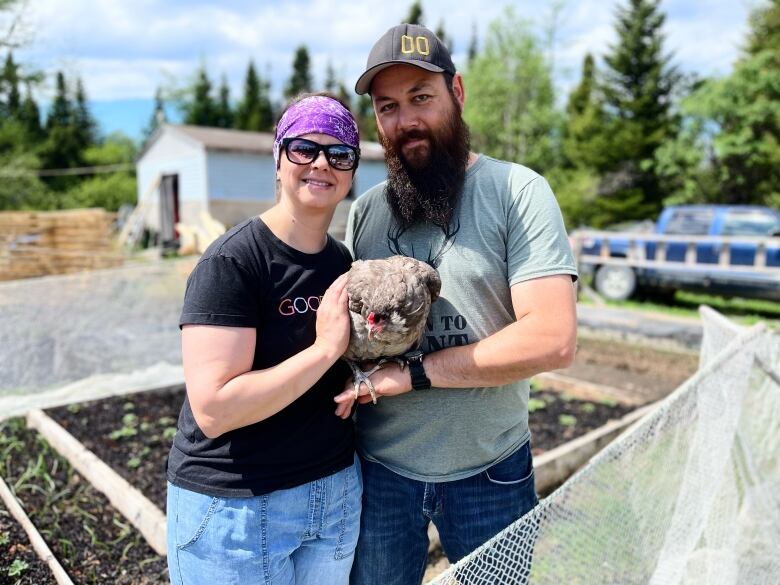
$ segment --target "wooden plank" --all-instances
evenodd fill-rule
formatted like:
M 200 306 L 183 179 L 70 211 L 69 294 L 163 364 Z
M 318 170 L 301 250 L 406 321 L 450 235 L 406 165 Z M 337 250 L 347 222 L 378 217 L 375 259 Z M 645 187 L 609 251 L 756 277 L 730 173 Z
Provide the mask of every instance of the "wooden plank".
M 27 535 L 33 548 L 40 559 L 47 564 L 53 575 L 58 585 L 74 585 L 72 581 L 24 510 L 8 487 L 4 480 L 0 476 L 0 497 L 11 514 L 21 526 Z
M 129 483 L 84 446 L 61 426 L 40 410 L 34 410 L 27 413 L 27 425 L 34 428 L 83 476 L 97 489 L 105 495 L 113 506 L 134 525 L 157 553 L 164 556 L 167 548 L 166 535 L 167 528 L 165 515 L 136 488 Z

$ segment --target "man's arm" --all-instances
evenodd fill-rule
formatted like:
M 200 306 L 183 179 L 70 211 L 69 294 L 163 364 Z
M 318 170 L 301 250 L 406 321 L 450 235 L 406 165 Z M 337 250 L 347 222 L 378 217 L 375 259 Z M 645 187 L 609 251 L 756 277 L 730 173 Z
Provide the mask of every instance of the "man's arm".
M 574 359 L 576 340 L 576 315 L 574 287 L 570 275 L 555 275 L 530 280 L 513 285 L 511 292 L 516 321 L 484 339 L 472 344 L 448 348 L 425 355 L 424 368 L 434 388 L 461 388 L 499 386 L 549 370 L 567 367 Z M 379 396 L 391 396 L 411 391 L 411 379 L 408 372 L 394 364 L 385 366 L 370 377 Z M 354 390 L 346 390 L 335 399 L 339 404 L 337 415 L 348 413 L 349 399 L 354 399 Z M 367 390 L 361 385 L 359 402 L 370 400 Z

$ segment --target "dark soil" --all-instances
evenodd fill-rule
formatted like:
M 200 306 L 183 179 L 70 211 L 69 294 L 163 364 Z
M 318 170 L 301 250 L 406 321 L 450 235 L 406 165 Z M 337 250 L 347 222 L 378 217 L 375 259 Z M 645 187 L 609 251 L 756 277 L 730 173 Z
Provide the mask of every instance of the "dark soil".
M 634 409 L 608 400 L 597 402 L 591 402 L 573 399 L 564 393 L 542 389 L 538 390 L 532 389 L 529 405 L 529 424 L 532 436 L 531 440 L 532 452 L 536 455 L 569 441 L 590 431 L 600 427 L 610 420 L 618 419 Z
M 47 442 L 25 427 L 22 419 L 13 419 L 0 424 L 0 451 L 3 477 L 15 492 L 29 516 L 73 581 L 78 584 L 149 585 L 168 583 L 166 560 L 155 553 L 141 536 L 110 504 L 107 499 L 71 468 L 67 461 L 51 449 Z
M 176 419 L 184 397 L 184 389 L 128 395 L 49 410 L 48 414 L 93 452 L 143 493 L 162 510 L 165 510 L 166 487 L 165 466 Z M 529 404 L 533 451 L 537 454 L 601 426 L 610 419 L 619 418 L 632 409 L 609 402 L 593 403 L 570 399 L 563 393 L 533 390 Z
M 0 500 L 0 585 L 45 585 L 56 584 L 56 581 L 46 564 L 36 554 L 24 531 Z
M 184 388 L 140 393 L 71 405 L 46 411 L 48 415 L 65 428 L 87 448 L 109 465 L 164 512 L 166 508 L 166 486 L 165 467 L 168 454 L 176 428 L 176 422 L 185 395 Z

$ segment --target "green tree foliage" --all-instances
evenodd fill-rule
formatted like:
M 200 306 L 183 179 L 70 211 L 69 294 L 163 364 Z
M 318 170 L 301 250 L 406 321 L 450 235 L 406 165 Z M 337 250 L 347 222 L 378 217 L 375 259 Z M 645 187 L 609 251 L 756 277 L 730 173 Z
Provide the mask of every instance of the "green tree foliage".
M 245 79 L 242 99 L 239 103 L 236 111 L 234 125 L 240 129 L 254 131 L 270 131 L 273 124 L 273 114 L 270 99 L 270 84 L 258 76 L 253 61 L 249 62 Z
M 508 8 L 490 26 L 483 50 L 470 65 L 465 76 L 467 95 L 464 116 L 471 130 L 472 146 L 477 150 L 502 159 L 518 162 L 541 172 L 556 166 L 558 149 L 554 138 L 560 123 L 560 115 L 554 108 L 554 93 L 549 68 L 537 38 L 533 35 L 529 24 L 516 16 L 513 9 Z
M 42 167 L 46 169 L 64 169 L 84 166 L 83 150 L 86 146 L 76 124 L 77 119 L 76 108 L 72 100 L 63 72 L 58 72 L 56 78 L 56 93 L 46 121 L 46 138 L 39 151 Z M 56 190 L 62 190 L 78 182 L 77 178 L 70 176 L 48 178 L 47 183 Z
M 233 126 L 234 114 L 230 101 L 230 93 L 226 78 L 223 74 L 221 81 L 219 92 L 219 98 L 216 104 L 215 117 L 215 125 L 222 128 L 230 128 Z
M 14 61 L 12 52 L 8 52 L 0 77 L 0 96 L 2 96 L 2 102 L 0 102 L 0 113 L 4 117 L 17 117 L 21 106 L 21 100 L 19 88 L 19 75 L 18 71 L 19 67 Z
M 609 136 L 602 131 L 607 121 L 598 92 L 595 63 L 592 55 L 587 54 L 583 61 L 582 77 L 580 83 L 574 88 L 569 96 L 566 108 L 566 122 L 563 139 L 563 154 L 566 167 L 591 168 L 604 168 L 609 147 Z
M 34 154 L 28 151 L 21 151 L 17 150 L 0 154 L 0 211 L 15 210 L 48 210 L 57 208 L 57 201 L 48 188 L 37 176 L 34 170 L 40 167 L 40 162 Z M 4 133 L 6 129 L 0 129 L 0 134 Z
M 375 141 L 378 139 L 376 120 L 371 97 L 368 93 L 358 96 L 355 108 L 355 114 L 358 124 L 360 135 L 362 140 Z
M 205 65 L 201 65 L 196 73 L 195 80 L 187 93 L 191 96 L 189 99 L 185 98 L 181 106 L 184 115 L 183 119 L 185 124 L 201 126 L 215 126 L 217 121 L 216 116 L 217 107 L 212 95 L 212 84 L 207 72 Z
M 423 9 L 420 0 L 415 0 L 410 6 L 409 11 L 406 17 L 402 22 L 403 23 L 422 25 L 424 24 L 423 19 Z
M 82 149 L 86 148 L 93 144 L 97 141 L 97 124 L 88 108 L 87 99 L 81 78 L 76 80 L 75 102 L 73 110 L 73 125 Z
M 303 92 L 311 92 L 313 84 L 310 69 L 310 59 L 307 47 L 302 45 L 296 49 L 293 62 L 293 71 L 284 91 L 285 97 L 289 99 Z
M 117 211 L 122 204 L 135 204 L 137 193 L 136 179 L 133 170 L 88 176 L 66 190 L 60 197 L 60 206 L 66 208 L 101 207 L 111 211 Z M 122 133 L 115 133 L 108 136 L 101 144 L 91 146 L 82 153 L 86 165 L 97 167 L 124 163 L 129 165 L 135 160 L 137 149 L 135 143 Z
M 672 186 L 668 202 L 691 202 L 752 203 L 780 207 L 780 1 L 769 0 L 751 14 L 746 52 L 726 78 L 703 81 L 681 105 L 685 123 L 679 138 L 659 150 L 657 157 L 659 167 Z
M 605 57 L 606 66 L 601 90 L 606 118 L 600 133 L 594 133 L 593 138 L 597 143 L 588 148 L 593 152 L 608 144 L 603 156 L 596 169 L 602 176 L 597 204 L 601 212 L 596 221 L 601 225 L 619 220 L 653 216 L 660 211 L 665 193 L 655 162 L 655 151 L 667 141 L 674 139 L 677 131 L 677 121 L 671 110 L 673 96 L 681 77 L 670 63 L 671 57 L 664 53 L 662 28 L 666 17 L 659 9 L 659 0 L 628 0 L 628 6 L 618 8 L 616 27 L 618 40 Z
M 746 52 L 748 56 L 755 56 L 764 51 L 770 51 L 776 54 L 780 55 L 780 0 L 765 0 L 764 4 L 752 12 L 749 18 L 750 32 L 749 30 L 746 47 Z

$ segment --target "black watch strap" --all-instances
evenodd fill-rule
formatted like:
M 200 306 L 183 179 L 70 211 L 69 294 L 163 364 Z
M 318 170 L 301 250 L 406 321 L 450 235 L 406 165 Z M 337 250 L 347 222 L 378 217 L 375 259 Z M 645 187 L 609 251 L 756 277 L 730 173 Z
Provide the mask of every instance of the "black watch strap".
M 409 368 L 413 390 L 431 389 L 431 384 L 430 380 L 426 375 L 423 363 L 424 354 L 419 350 L 413 350 L 403 355 Z

